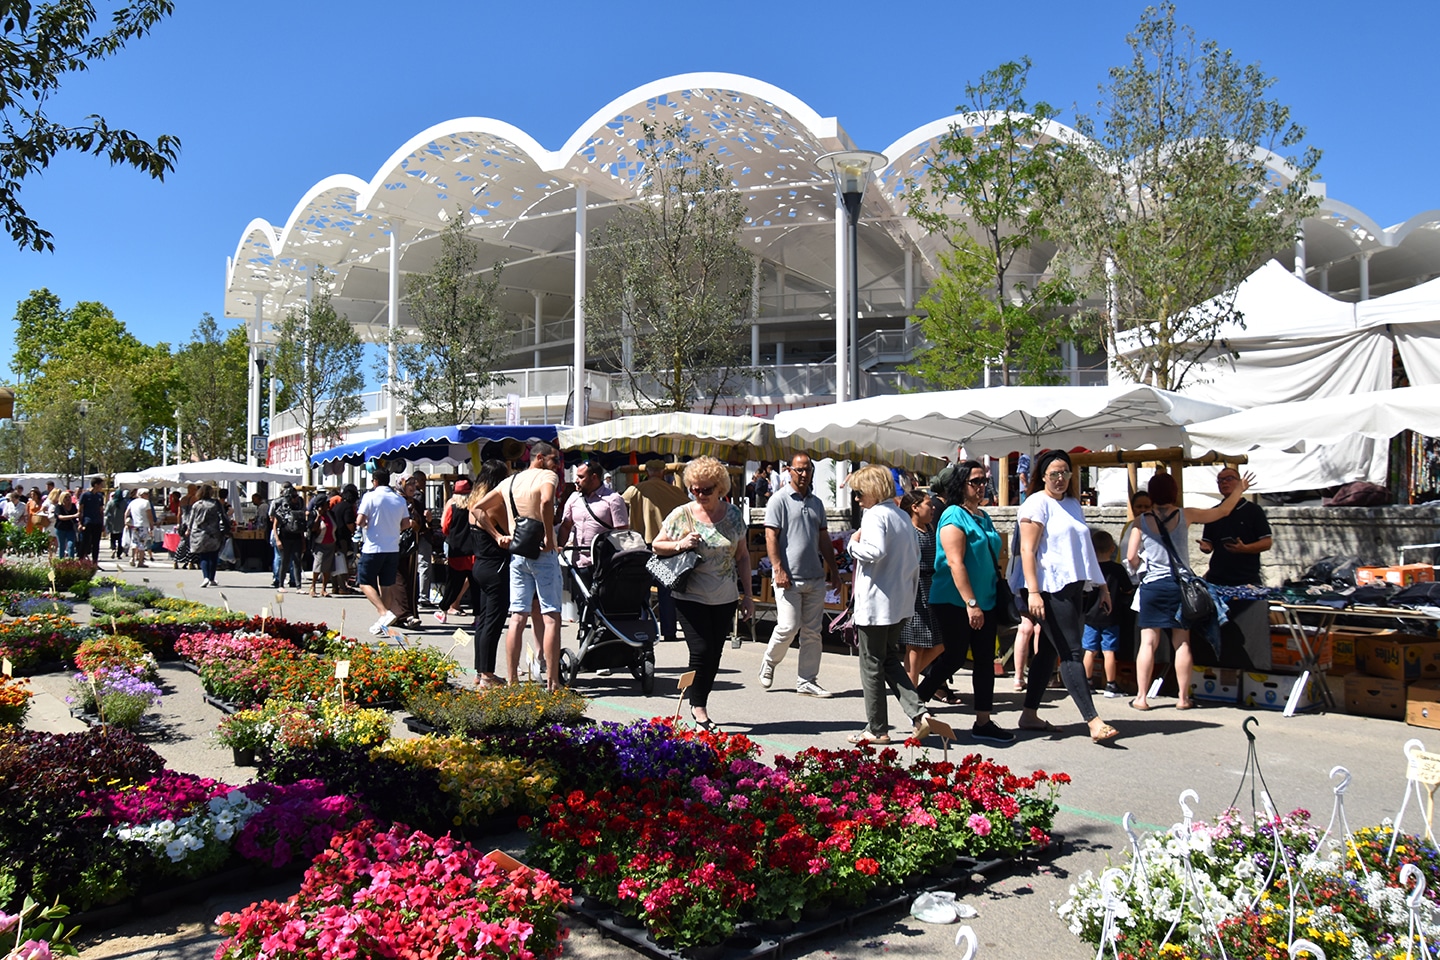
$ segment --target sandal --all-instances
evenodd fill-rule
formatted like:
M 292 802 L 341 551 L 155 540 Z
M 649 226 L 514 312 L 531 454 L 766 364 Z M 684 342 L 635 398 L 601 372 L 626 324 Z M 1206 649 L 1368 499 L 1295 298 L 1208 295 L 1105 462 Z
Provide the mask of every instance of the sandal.
M 1179 710 L 1188 710 L 1195 709 L 1200 705 L 1196 702 L 1192 701 L 1188 703 L 1177 704 L 1176 709 Z
M 702 719 L 695 717 L 692 709 L 691 714 L 691 720 L 699 730 L 710 733 L 720 732 L 718 726 L 711 718 Z
M 933 699 L 948 705 L 962 705 L 962 698 L 952 690 L 945 686 L 941 686 L 933 696 Z
M 849 743 L 857 745 L 866 743 L 881 744 L 890 744 L 892 741 L 888 733 L 876 735 L 871 733 L 868 728 L 857 733 L 849 735 L 847 739 Z
M 1119 735 L 1119 731 L 1115 728 L 1107 723 L 1102 723 L 1101 727 L 1097 730 L 1091 733 L 1092 742 L 1099 743 L 1115 738 Z
M 1050 733 L 1058 733 L 1060 728 L 1043 718 L 1036 721 L 1026 721 L 1022 720 L 1017 722 L 1017 729 Z
M 1148 703 L 1145 705 L 1139 705 L 1137 700 L 1133 699 L 1129 703 L 1130 707 L 1135 710 L 1144 712 L 1153 709 Z

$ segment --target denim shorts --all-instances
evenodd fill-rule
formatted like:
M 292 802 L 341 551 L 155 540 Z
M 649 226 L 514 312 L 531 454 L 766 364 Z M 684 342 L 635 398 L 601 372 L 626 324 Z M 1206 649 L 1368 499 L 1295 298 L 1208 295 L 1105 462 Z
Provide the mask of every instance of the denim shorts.
M 533 598 L 538 592 L 542 614 L 557 613 L 561 610 L 562 575 L 558 555 L 550 550 L 533 560 L 516 555 L 511 558 L 509 577 L 510 595 L 509 613 L 530 613 Z
M 1115 624 L 1097 628 L 1086 623 L 1082 640 L 1082 646 L 1085 651 L 1095 652 L 1093 651 L 1113 652 L 1117 648 L 1119 637 L 1119 627 Z
M 393 586 L 398 576 L 399 552 L 371 553 L 362 552 L 359 556 L 357 571 L 357 585 L 383 588 Z

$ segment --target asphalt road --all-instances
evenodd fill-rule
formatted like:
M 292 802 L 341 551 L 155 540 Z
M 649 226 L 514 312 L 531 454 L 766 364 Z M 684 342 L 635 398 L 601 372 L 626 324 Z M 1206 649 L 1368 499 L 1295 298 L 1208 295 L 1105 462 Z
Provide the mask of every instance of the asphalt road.
M 1249 809 L 1257 766 L 1278 810 L 1308 808 L 1323 827 L 1334 804 L 1330 768 L 1342 764 L 1353 774 L 1345 804 L 1352 826 L 1370 825 L 1397 814 L 1406 780 L 1402 745 L 1413 736 L 1440 746 L 1440 734 L 1389 721 L 1322 713 L 1286 718 L 1277 713 L 1219 706 L 1178 713 L 1169 699 L 1148 714 L 1131 710 L 1124 699 L 1096 701 L 1101 712 L 1122 734 L 1104 746 L 1090 742 L 1075 706 L 1059 691 L 1053 691 L 1041 714 L 1062 729 L 1059 735 L 1022 734 L 1015 744 L 1002 748 L 968 743 L 969 710 L 941 705 L 935 714 L 955 727 L 960 739 L 950 749 L 987 754 L 1019 771 L 1065 771 L 1074 781 L 1064 790 L 1055 827 L 1065 844 L 1055 859 L 1001 876 L 962 897 L 979 912 L 973 921 L 982 957 L 1023 960 L 1040 956 L 1081 960 L 1094 952 L 1070 935 L 1051 908 L 1066 898 L 1070 881 L 1085 870 L 1102 871 L 1127 845 L 1119 822 L 1128 811 L 1142 830 L 1165 829 L 1182 817 L 1177 797 L 1188 788 L 1200 795 L 1194 815 L 1209 818 L 1235 803 Z M 846 736 L 865 725 L 856 658 L 827 650 L 819 679 L 835 696 L 825 701 L 794 693 L 794 654 L 779 666 L 772 691 L 763 690 L 755 679 L 763 646 L 747 641 L 740 649 L 726 649 L 710 712 L 727 731 L 748 733 L 768 751 L 786 753 L 812 746 L 846 749 Z M 284 898 L 296 887 L 226 892 L 172 914 L 138 920 L 87 940 L 82 957 L 181 960 L 211 958 L 219 941 L 210 922 L 218 911 L 238 909 L 258 897 Z M 374 620 L 374 610 L 361 598 L 311 599 L 307 592 L 276 595 L 266 574 L 221 573 L 219 588 L 200 589 L 198 572 L 152 567 L 120 574 L 175 594 L 258 613 L 263 607 L 291 619 L 324 621 L 358 634 Z M 153 743 L 172 768 L 242 782 L 248 776 L 208 736 L 220 715 L 201 701 L 197 677 L 177 668 L 165 669 L 172 691 L 160 709 L 165 734 Z M 857 922 L 852 930 L 818 939 L 786 955 L 843 958 L 867 956 L 928 957 L 953 955 L 955 931 L 894 914 Z M 582 675 L 575 687 L 591 698 L 591 717 L 622 721 L 676 712 L 676 679 L 686 667 L 684 643 L 661 643 L 657 649 L 656 694 L 645 698 L 629 675 Z M 63 676 L 45 676 L 29 726 L 66 729 Z M 634 957 L 636 953 L 577 922 L 565 953 L 583 958 Z M 1008 678 L 998 678 L 995 720 L 1013 728 L 1020 699 Z M 439 625 L 427 615 L 427 626 L 408 638 L 451 650 L 456 624 Z M 500 838 L 496 845 L 523 857 L 523 836 Z M 1254 717 L 1254 764 L 1242 723 Z M 1403 825 L 1414 831 L 1421 824 L 1412 803 Z M 962 672 L 955 688 L 968 701 L 970 681 Z M 470 665 L 473 646 L 454 649 L 463 664 Z M 905 720 L 891 700 L 892 725 Z M 564 634 L 573 647 L 573 627 Z

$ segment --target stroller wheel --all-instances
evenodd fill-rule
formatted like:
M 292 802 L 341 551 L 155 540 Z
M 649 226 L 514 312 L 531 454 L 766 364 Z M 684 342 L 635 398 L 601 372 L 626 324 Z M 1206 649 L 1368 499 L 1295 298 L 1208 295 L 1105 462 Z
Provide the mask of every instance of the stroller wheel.
M 560 678 L 563 684 L 567 686 L 572 686 L 578 677 L 580 666 L 579 657 L 567 648 L 561 651 Z
M 648 654 L 641 659 L 636 669 L 637 678 L 643 694 L 647 696 L 652 695 L 655 684 L 655 665 L 652 655 Z

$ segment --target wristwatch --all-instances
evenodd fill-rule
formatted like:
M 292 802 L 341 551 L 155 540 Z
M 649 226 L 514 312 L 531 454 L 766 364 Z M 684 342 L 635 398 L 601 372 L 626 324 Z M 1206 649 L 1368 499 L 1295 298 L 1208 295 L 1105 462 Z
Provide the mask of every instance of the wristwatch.
M 972 608 L 978 607 L 978 600 L 972 598 L 965 601 L 967 607 Z

